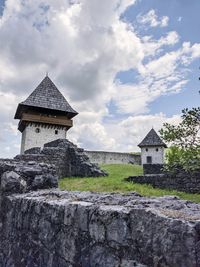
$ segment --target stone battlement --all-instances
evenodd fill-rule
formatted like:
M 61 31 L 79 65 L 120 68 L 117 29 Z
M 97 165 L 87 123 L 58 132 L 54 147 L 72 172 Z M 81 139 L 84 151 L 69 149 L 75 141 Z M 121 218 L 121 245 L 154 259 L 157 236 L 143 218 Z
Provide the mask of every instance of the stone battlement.
M 18 195 L 11 195 L 4 198 L 2 203 L 1 220 L 0 266 L 25 267 L 29 266 L 40 267 L 98 267 L 152 267 L 156 266 L 165 267 L 200 267 L 200 205 L 180 200 L 175 197 L 145 198 L 136 193 L 124 195 L 118 194 L 79 192 L 70 192 L 55 190 L 46 190 Z

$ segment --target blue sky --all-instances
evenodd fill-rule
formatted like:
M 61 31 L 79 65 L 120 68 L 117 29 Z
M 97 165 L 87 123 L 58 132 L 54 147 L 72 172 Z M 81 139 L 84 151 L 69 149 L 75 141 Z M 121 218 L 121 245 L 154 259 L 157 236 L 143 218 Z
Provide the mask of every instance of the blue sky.
M 2 14 L 4 2 L 4 0 L 0 0 L 0 14 Z
M 0 0 L 0 99 L 1 123 L 0 140 L 2 149 L 1 156 L 13 156 L 19 152 L 21 134 L 17 130 L 17 122 L 12 120 L 18 103 L 22 101 L 28 96 L 44 77 L 48 70 L 52 79 L 73 107 L 79 114 L 75 119 L 73 128 L 69 132 L 68 138 L 83 148 L 94 150 L 129 151 L 138 150 L 137 145 L 152 126 L 158 131 L 162 126 L 163 122 L 176 123 L 180 121 L 181 110 L 186 107 L 199 106 L 200 95 L 198 93 L 200 86 L 198 78 L 200 74 L 200 37 L 199 33 L 200 25 L 199 13 L 200 7 L 200 0 L 128 0 L 95 0 L 91 1 L 79 0 L 60 0 L 56 1 L 48 0 L 39 1 L 7 0 L 4 11 L 4 1 Z M 44 10 L 44 6 L 50 7 Z
M 140 34 L 148 34 L 153 35 L 156 37 L 160 37 L 163 33 L 167 31 L 174 30 L 180 35 L 180 41 L 185 42 L 183 41 L 194 43 L 200 43 L 200 33 L 199 35 L 200 23 L 199 11 L 200 9 L 200 0 L 194 0 L 190 1 L 186 0 L 169 0 L 165 1 L 159 0 L 144 0 L 142 1 L 138 1 L 138 3 L 127 10 L 123 16 L 123 18 L 129 21 L 135 25 L 135 18 L 139 13 L 146 14 L 151 8 L 157 11 L 158 16 L 168 16 L 170 21 L 168 27 L 164 28 L 157 28 L 153 29 L 151 28 L 143 30 L 140 29 Z M 190 65 L 189 72 L 187 77 L 189 81 L 185 87 L 179 93 L 163 96 L 160 97 L 150 104 L 149 108 L 151 113 L 164 112 L 169 116 L 181 112 L 179 111 L 186 107 L 192 108 L 191 107 L 200 105 L 200 97 L 198 93 L 200 87 L 200 83 L 198 79 L 200 75 L 199 66 L 200 68 L 200 58 Z M 128 74 L 122 76 L 122 81 L 134 81 L 134 78 L 130 71 L 126 73 Z

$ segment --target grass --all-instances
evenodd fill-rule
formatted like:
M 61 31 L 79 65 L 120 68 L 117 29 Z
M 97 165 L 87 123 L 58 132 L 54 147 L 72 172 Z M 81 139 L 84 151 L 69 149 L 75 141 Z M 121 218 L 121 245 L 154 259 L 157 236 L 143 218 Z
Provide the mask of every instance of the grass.
M 110 174 L 106 177 L 88 178 L 72 177 L 68 178 L 64 178 L 59 181 L 59 185 L 60 189 L 65 190 L 87 191 L 98 192 L 119 192 L 124 193 L 136 191 L 137 192 L 144 196 L 158 196 L 171 195 L 175 195 L 183 199 L 188 200 L 195 202 L 200 202 L 200 194 L 190 194 L 183 192 L 173 190 L 169 190 L 154 188 L 150 185 L 147 185 L 127 182 L 123 180 L 126 177 L 135 175 L 136 176 L 142 174 L 142 167 L 137 165 L 123 164 L 110 164 L 108 165 L 102 165 L 101 168 L 105 170 Z

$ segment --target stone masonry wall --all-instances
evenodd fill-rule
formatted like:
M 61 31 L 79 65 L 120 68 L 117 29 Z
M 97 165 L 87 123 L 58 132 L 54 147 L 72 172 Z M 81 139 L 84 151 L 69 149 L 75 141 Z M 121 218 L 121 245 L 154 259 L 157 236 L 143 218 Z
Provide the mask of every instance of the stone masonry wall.
M 128 153 L 113 152 L 101 151 L 85 151 L 86 154 L 89 158 L 92 163 L 101 164 L 134 164 L 141 165 L 141 155 L 134 154 Z
M 83 149 L 79 148 L 75 145 L 66 139 L 59 139 L 45 144 L 43 149 L 37 148 L 33 148 L 26 151 L 25 150 L 25 154 L 16 156 L 14 160 L 20 161 L 22 160 L 27 162 L 29 161 L 44 162 L 55 166 L 59 178 L 76 176 L 83 177 L 93 177 L 104 176 L 107 174 L 96 165 L 91 163 L 87 155 L 85 154 Z
M 8 160 L 0 160 L 0 267 L 7 267 L 200 267 L 200 205 L 187 201 L 183 201 L 175 197 L 147 198 L 133 192 L 128 195 L 108 193 L 75 192 L 61 191 L 55 188 L 59 183 L 53 166 L 43 163 Z
M 143 169 L 144 175 L 149 174 L 159 174 L 163 173 L 163 170 L 162 170 L 164 166 L 164 164 L 143 164 Z
M 128 181 L 138 183 L 145 184 L 149 184 L 155 187 L 166 189 L 176 190 L 185 192 L 190 193 L 200 193 L 200 173 L 194 173 L 193 175 L 185 173 L 179 173 L 181 174 L 176 174 L 172 175 L 168 174 L 163 174 L 138 176 L 132 176 L 127 178 Z
M 33 190 L 48 188 L 56 188 L 58 185 L 58 177 L 55 170 L 54 166 L 43 163 L 39 163 L 32 161 L 27 162 L 23 161 L 17 161 L 10 159 L 0 159 L 0 195 L 15 193 L 24 193 Z
M 35 192 L 6 196 L 2 199 L 0 222 L 0 267 L 135 267 L 200 267 L 200 205 L 180 200 L 175 197 L 146 198 L 134 193 L 128 195 L 114 194 L 103 194 L 84 192 L 67 192 L 56 190 L 42 190 Z
M 66 137 L 66 133 L 67 131 L 65 127 L 60 126 L 50 125 L 35 123 L 29 123 L 24 130 L 22 134 L 21 154 L 23 154 L 25 150 L 29 149 L 33 147 L 43 147 L 44 143 L 50 142 L 56 139 L 65 139 Z M 36 131 L 36 129 L 39 129 L 39 132 Z M 57 131 L 57 132 L 54 131 L 58 130 Z
M 147 157 L 150 156 L 151 156 L 152 160 L 152 164 L 163 164 L 164 162 L 164 147 L 142 147 L 141 149 L 142 161 L 142 165 L 145 164 L 147 164 Z

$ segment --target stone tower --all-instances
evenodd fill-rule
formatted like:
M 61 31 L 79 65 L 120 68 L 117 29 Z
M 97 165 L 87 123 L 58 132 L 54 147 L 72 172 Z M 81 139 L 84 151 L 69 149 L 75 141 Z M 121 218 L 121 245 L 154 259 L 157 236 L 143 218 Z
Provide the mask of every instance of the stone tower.
M 142 165 L 147 164 L 164 164 L 164 148 L 168 147 L 166 145 L 161 139 L 153 128 L 150 131 L 139 145 L 138 145 L 141 149 L 141 153 Z
M 19 104 L 14 118 L 20 120 L 18 126 L 18 130 L 22 133 L 21 146 L 21 154 L 23 154 L 25 150 L 35 147 L 42 147 L 45 143 L 59 139 L 65 139 L 67 131 L 73 126 L 72 118 L 78 114 L 70 105 L 48 76 L 46 76 L 34 91 L 30 95 L 27 99 Z

